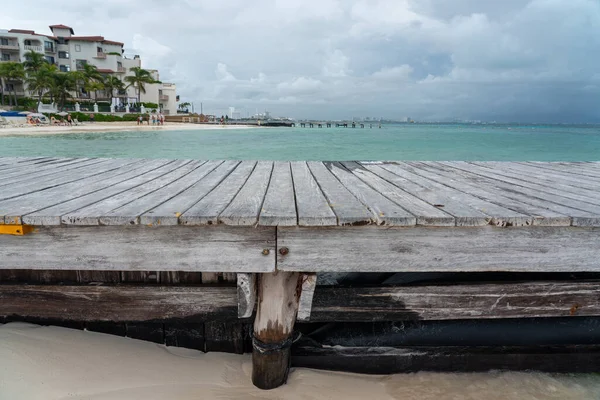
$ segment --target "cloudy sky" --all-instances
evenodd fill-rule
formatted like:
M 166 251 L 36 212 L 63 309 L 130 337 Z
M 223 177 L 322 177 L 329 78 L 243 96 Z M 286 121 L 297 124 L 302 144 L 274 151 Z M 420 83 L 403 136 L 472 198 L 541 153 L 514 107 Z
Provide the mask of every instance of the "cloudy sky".
M 183 102 L 204 103 L 205 111 L 223 114 L 229 105 L 248 112 L 270 110 L 273 114 L 304 118 L 349 118 L 355 116 L 398 118 L 408 116 L 420 120 L 476 119 L 506 121 L 573 122 L 600 122 L 600 0 L 171 0 L 105 0 L 99 1 L 26 0 L 18 2 L 3 2 L 0 17 L 0 28 L 34 29 L 40 33 L 49 33 L 48 25 L 62 23 L 73 27 L 77 35 L 103 35 L 108 39 L 126 42 L 127 54 L 141 54 L 144 67 L 160 69 L 162 80 L 176 83 Z

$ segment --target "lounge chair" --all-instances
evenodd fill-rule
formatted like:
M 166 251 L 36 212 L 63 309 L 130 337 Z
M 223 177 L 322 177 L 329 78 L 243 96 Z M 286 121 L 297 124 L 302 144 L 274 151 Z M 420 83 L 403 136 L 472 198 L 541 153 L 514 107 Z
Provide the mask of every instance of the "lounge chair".
M 83 124 L 79 122 L 78 119 L 77 120 L 76 118 L 72 120 L 73 125 L 78 126 L 78 125 L 82 125 Z

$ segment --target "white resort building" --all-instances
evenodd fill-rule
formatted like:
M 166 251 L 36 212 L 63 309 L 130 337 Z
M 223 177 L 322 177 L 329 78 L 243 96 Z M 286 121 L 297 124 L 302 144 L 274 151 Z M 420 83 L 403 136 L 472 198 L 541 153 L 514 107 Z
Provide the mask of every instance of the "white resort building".
M 75 36 L 73 28 L 63 25 L 50 25 L 51 35 L 38 34 L 33 31 L 20 29 L 0 30 L 0 62 L 24 62 L 26 54 L 31 50 L 43 54 L 48 62 L 57 65 L 60 71 L 66 72 L 84 69 L 83 64 L 90 64 L 96 66 L 99 72 L 106 75 L 114 75 L 124 82 L 124 77 L 133 74 L 129 71 L 133 67 L 142 67 L 141 58 L 137 55 L 130 57 L 124 55 L 124 43 L 105 39 L 103 36 Z M 145 84 L 146 93 L 141 93 L 141 102 L 157 103 L 164 114 L 177 114 L 177 104 L 176 85 L 171 83 Z M 130 87 L 118 93 L 113 100 L 115 106 L 137 103 L 137 91 L 135 87 Z M 74 93 L 74 99 L 81 101 L 91 101 L 90 94 L 81 89 L 79 93 Z M 15 90 L 19 96 L 30 95 L 21 84 Z M 100 90 L 98 100 L 104 100 L 109 101 L 110 96 Z M 159 81 L 159 74 L 157 70 L 149 70 L 155 79 Z M 8 92 L 7 88 L 2 89 Z

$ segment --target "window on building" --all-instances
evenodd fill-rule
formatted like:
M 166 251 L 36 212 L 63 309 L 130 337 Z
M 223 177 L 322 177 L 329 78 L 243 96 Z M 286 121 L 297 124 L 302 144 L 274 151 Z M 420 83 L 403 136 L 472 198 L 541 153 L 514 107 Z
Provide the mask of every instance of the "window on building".
M 9 42 L 7 38 L 0 38 L 0 45 L 9 45 Z
M 30 40 L 24 40 L 24 44 L 27 46 L 28 46 L 32 45 L 32 41 Z
M 79 45 L 75 45 L 75 50 L 76 52 L 80 52 L 81 50 L 81 46 Z
M 58 39 L 58 44 L 66 44 L 66 41 L 64 37 L 60 37 L 56 38 Z
M 10 61 L 10 55 L 8 54 L 2 54 L 2 61 Z
M 69 53 L 65 51 L 59 51 L 58 53 L 58 57 L 62 59 L 69 59 L 70 57 L 69 58 Z
M 44 47 L 46 51 L 54 52 L 54 46 L 53 42 L 45 41 L 44 43 Z
M 82 70 L 87 63 L 87 60 L 76 60 L 76 69 L 78 70 Z
M 70 66 L 68 65 L 60 65 L 59 69 L 60 69 L 61 72 L 70 72 Z
M 55 58 L 52 56 L 46 56 L 44 57 L 47 62 L 51 64 L 55 64 Z
M 97 47 L 97 51 L 98 53 L 102 53 L 103 51 L 104 50 L 100 47 Z
M 8 91 L 14 91 L 15 89 L 14 84 L 10 83 L 7 83 L 5 86 L 5 90 Z

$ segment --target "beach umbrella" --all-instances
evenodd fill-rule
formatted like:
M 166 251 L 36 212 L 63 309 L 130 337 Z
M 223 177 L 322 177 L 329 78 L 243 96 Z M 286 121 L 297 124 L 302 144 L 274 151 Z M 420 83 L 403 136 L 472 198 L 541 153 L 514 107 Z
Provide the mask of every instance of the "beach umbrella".
M 68 114 L 68 113 L 63 111 L 58 113 L 57 114 L 57 115 L 62 116 L 67 116 Z
M 28 116 L 35 117 L 45 117 L 45 115 L 40 113 L 31 113 L 27 115 L 30 115 Z

